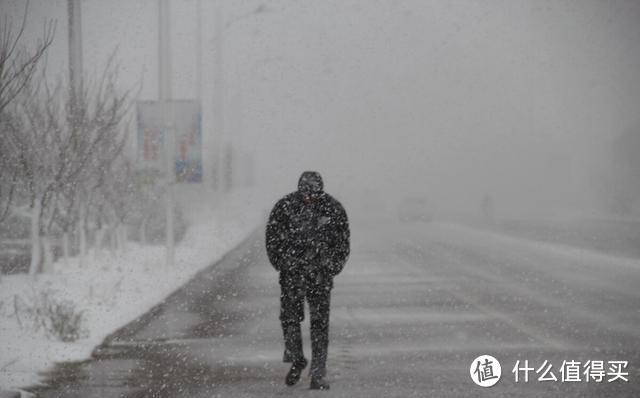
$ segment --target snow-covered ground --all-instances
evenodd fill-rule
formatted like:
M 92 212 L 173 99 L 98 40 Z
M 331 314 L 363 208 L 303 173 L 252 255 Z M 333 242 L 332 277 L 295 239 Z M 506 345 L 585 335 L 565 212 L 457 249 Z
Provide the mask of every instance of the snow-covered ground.
M 201 269 L 213 263 L 246 237 L 255 229 L 263 215 L 258 211 L 247 211 L 246 201 L 231 195 L 225 198 L 224 211 L 202 213 L 198 221 L 190 226 L 184 238 L 176 247 L 176 264 L 172 268 L 165 265 L 165 251 L 163 246 L 144 246 L 131 242 L 123 253 L 115 254 L 107 251 L 89 253 L 87 266 L 81 267 L 77 259 L 72 258 L 67 264 L 62 259 L 54 264 L 54 273 L 39 275 L 35 280 L 24 274 L 3 276 L 0 282 L 0 390 L 14 389 L 38 382 L 40 373 L 59 361 L 81 360 L 89 357 L 94 347 L 100 344 L 107 335 L 143 314 L 188 280 Z M 56 302 L 67 301 L 79 311 L 83 311 L 83 337 L 73 342 L 62 342 L 49 336 L 42 330 L 35 331 L 22 310 L 16 315 L 15 307 L 25 309 L 43 292 Z

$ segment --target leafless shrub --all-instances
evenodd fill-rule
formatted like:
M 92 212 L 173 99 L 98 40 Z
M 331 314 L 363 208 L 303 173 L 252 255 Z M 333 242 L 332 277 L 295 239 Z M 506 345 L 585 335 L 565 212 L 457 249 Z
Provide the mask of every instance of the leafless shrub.
M 50 289 L 44 289 L 39 291 L 33 291 L 31 297 L 27 299 L 17 295 L 14 296 L 13 311 L 13 315 L 21 328 L 29 328 L 36 332 L 43 331 L 49 338 L 53 338 L 64 342 L 72 342 L 86 336 L 87 332 L 84 326 L 84 311 L 78 310 L 75 304 L 69 300 L 64 300 L 57 298 L 54 291 Z

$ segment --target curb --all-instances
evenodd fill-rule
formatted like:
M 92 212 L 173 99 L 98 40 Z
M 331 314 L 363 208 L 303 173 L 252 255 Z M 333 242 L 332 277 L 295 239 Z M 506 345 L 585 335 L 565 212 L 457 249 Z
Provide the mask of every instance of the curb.
M 0 398 L 28 398 L 35 397 L 35 395 L 24 391 L 18 390 L 0 390 Z
M 163 311 L 166 302 L 176 295 L 180 293 L 184 286 L 199 278 L 204 274 L 209 272 L 225 261 L 238 250 L 243 248 L 247 244 L 252 241 L 260 230 L 259 227 L 252 231 L 244 238 L 229 250 L 216 261 L 212 264 L 203 268 L 199 271 L 183 284 L 170 293 L 161 301 L 137 318 L 117 329 L 111 333 L 97 346 L 92 351 L 90 358 L 96 358 L 109 353 L 109 345 L 115 340 L 122 339 L 127 336 L 135 335 L 139 331 L 149 324 L 157 315 Z
M 226 260 L 238 250 L 242 248 L 255 239 L 260 230 L 260 225 L 251 230 L 234 245 L 230 248 L 220 257 L 211 264 L 198 271 L 189 279 L 185 283 L 178 287 L 150 309 L 133 320 L 110 333 L 101 343 L 94 347 L 91 353 L 87 358 L 80 360 L 67 362 L 70 363 L 81 363 L 98 358 L 103 354 L 108 354 L 109 350 L 109 345 L 113 340 L 134 334 L 143 328 L 155 318 L 153 317 L 163 310 L 166 302 L 181 291 L 184 286 L 196 279 L 206 272 L 208 272 L 215 268 L 222 262 Z M 0 390 L 0 398 L 31 398 L 37 396 L 30 392 L 22 390 Z M 37 385 L 24 386 L 29 390 L 33 389 L 40 390 Z M 47 369 L 47 372 L 54 368 L 55 364 Z

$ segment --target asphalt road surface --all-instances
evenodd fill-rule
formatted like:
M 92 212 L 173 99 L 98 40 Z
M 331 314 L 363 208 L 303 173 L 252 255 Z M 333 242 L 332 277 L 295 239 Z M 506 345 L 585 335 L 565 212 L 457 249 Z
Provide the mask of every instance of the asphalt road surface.
M 265 257 L 261 232 L 202 273 L 143 318 L 114 334 L 89 362 L 58 365 L 48 376 L 47 387 L 32 390 L 41 397 L 252 397 L 257 396 L 432 397 L 640 397 L 640 261 L 564 246 L 512 238 L 452 225 L 420 223 L 384 224 L 369 222 L 353 225 L 352 256 L 342 274 L 337 277 L 332 299 L 331 332 L 328 369 L 331 391 L 309 391 L 307 373 L 295 388 L 283 385 L 288 365 L 281 362 L 283 346 L 278 317 L 279 310 L 277 276 Z M 477 355 L 489 354 L 501 361 L 502 377 L 494 387 L 484 388 L 473 383 L 469 369 Z M 603 361 L 605 375 L 601 383 L 583 380 L 586 361 Z M 562 381 L 563 361 L 578 361 L 580 381 Z M 609 361 L 628 361 L 623 371 L 628 381 L 609 381 Z M 518 360 L 532 368 L 527 384 L 521 371 L 517 384 L 512 369 Z M 538 381 L 545 359 L 557 381 Z M 305 351 L 309 357 L 308 318 L 305 325 Z M 571 366 L 565 366 L 567 378 L 571 376 Z

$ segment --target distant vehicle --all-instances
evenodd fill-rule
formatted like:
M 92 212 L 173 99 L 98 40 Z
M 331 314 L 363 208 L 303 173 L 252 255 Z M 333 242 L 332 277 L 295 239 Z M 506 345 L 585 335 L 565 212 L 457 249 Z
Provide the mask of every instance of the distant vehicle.
M 429 202 L 425 197 L 417 196 L 412 196 L 404 199 L 400 204 L 398 208 L 398 217 L 400 221 L 407 222 L 412 222 L 416 221 L 423 222 L 428 222 L 433 220 L 433 210 Z

